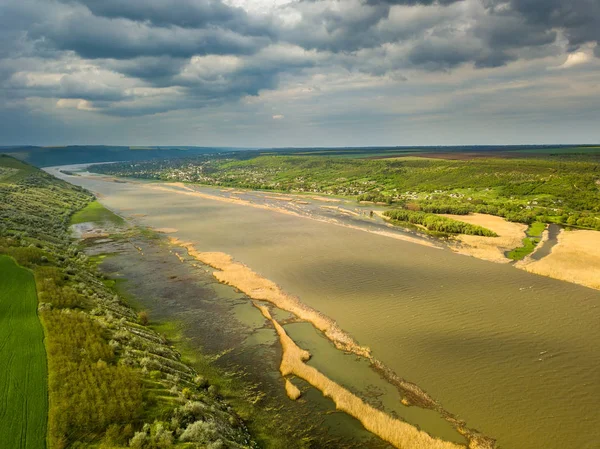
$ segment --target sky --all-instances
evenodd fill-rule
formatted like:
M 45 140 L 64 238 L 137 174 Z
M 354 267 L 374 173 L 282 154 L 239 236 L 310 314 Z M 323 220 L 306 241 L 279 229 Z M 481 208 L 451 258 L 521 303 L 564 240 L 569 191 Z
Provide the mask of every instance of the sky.
M 181 145 L 255 147 L 316 146 L 600 143 L 600 0 L 0 0 L 0 145 L 34 144 Z

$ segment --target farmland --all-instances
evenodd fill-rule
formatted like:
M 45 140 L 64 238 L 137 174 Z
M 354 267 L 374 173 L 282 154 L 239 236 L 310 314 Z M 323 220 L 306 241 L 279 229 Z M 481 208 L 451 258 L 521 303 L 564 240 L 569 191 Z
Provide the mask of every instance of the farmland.
M 18 266 L 12 258 L 0 255 L 0 367 L 0 396 L 3 400 L 0 404 L 0 431 L 4 447 L 11 448 L 43 449 L 45 445 L 47 408 L 47 372 L 43 330 L 37 315 L 37 302 L 36 289 L 33 275 L 28 270 Z M 27 426 L 21 425 L 25 421 Z

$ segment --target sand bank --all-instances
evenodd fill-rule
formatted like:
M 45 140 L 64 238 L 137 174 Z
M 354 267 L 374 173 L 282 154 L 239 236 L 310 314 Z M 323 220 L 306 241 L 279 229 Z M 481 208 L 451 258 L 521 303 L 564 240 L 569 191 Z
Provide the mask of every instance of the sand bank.
M 327 209 L 336 211 L 343 214 L 360 217 L 361 216 L 358 212 L 349 210 L 338 206 L 318 206 L 322 209 Z
M 146 184 L 146 187 L 154 190 L 170 192 L 171 193 L 177 193 L 207 199 L 220 201 L 228 203 L 253 207 L 266 210 L 271 210 L 295 216 L 302 217 L 300 214 L 283 208 L 279 208 L 262 204 L 253 203 L 253 202 L 238 198 L 226 197 L 215 195 L 213 195 L 197 191 L 189 187 L 182 183 L 179 182 L 175 183 L 171 183 L 164 185 Z M 182 190 L 173 189 L 168 186 L 172 186 Z
M 337 409 L 341 410 L 359 420 L 366 429 L 398 448 L 413 449 L 451 449 L 464 448 L 465 446 L 437 439 L 407 423 L 393 418 L 381 411 L 372 407 L 350 392 L 324 375 L 316 369 L 304 363 L 310 358 L 310 354 L 296 345 L 277 321 L 273 319 L 267 307 L 255 303 L 265 317 L 272 323 L 276 330 L 283 350 L 280 371 L 283 376 L 294 375 L 303 379 L 322 392 L 323 396 L 330 397 L 334 402 Z
M 174 228 L 165 227 L 163 228 L 153 228 L 154 231 L 161 233 L 169 234 L 170 233 L 174 233 L 178 231 L 178 229 Z
M 490 261 L 501 263 L 507 263 L 511 261 L 505 257 L 504 253 L 518 247 L 522 246 L 522 240 L 526 235 L 527 225 L 523 224 L 510 222 L 501 217 L 483 214 L 458 215 L 448 214 L 439 214 L 442 216 L 474 225 L 482 226 L 495 232 L 499 237 L 490 237 L 467 235 L 460 235 L 456 237 L 457 242 L 450 245 L 451 249 L 458 253 L 467 255 Z
M 305 215 L 283 208 L 263 204 L 259 204 L 239 198 L 224 197 L 205 193 L 194 190 L 182 183 L 170 183 L 165 185 L 149 184 L 143 184 L 149 189 L 187 195 L 211 200 L 224 202 L 277 212 L 293 216 L 341 226 L 352 229 L 409 242 L 439 249 L 443 248 L 430 241 L 407 235 L 392 232 L 369 229 L 345 223 L 341 223 L 334 219 L 329 219 Z M 168 186 L 177 187 L 173 189 Z
M 600 232 L 591 230 L 577 230 L 569 231 L 561 230 L 557 238 L 558 242 L 552 249 L 549 255 L 537 261 L 527 258 L 517 263 L 516 266 L 529 272 L 579 284 L 596 289 L 600 289 Z
M 330 198 L 318 196 L 312 196 L 314 197 L 310 197 L 314 200 L 326 202 L 341 202 L 341 200 L 340 199 Z
M 301 396 L 301 392 L 290 380 L 286 378 L 285 381 L 285 388 L 287 396 L 292 400 L 296 400 Z
M 218 252 L 198 252 L 191 243 L 183 242 L 176 238 L 170 237 L 171 243 L 185 248 L 190 256 L 205 264 L 217 269 L 213 274 L 215 278 L 221 282 L 235 287 L 253 299 L 267 301 L 279 308 L 287 311 L 312 324 L 321 331 L 340 349 L 365 357 L 371 357 L 369 348 L 361 346 L 339 328 L 335 322 L 319 312 L 300 302 L 297 298 L 285 293 L 273 282 L 260 276 L 245 265 L 232 260 L 231 256 Z
M 270 199 L 280 201 L 291 201 L 295 200 L 291 197 L 281 196 L 265 195 L 264 198 L 266 199 Z

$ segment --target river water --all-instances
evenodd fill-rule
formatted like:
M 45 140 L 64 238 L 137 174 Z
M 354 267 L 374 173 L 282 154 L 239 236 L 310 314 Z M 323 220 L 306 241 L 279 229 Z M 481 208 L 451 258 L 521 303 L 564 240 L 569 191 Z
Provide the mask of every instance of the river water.
M 600 447 L 600 291 L 523 272 L 511 266 L 491 263 L 446 251 L 305 218 L 246 206 L 150 189 L 144 183 L 118 183 L 105 180 L 63 176 L 69 181 L 99 193 L 102 204 L 138 223 L 158 228 L 176 228 L 175 237 L 195 243 L 197 250 L 226 252 L 332 319 L 401 377 L 418 385 L 469 426 L 496 439 L 502 449 L 595 449 Z M 322 363 L 332 379 L 348 377 L 349 368 L 341 363 L 337 373 L 333 355 L 330 363 Z M 290 335 L 307 336 L 307 330 L 290 328 Z

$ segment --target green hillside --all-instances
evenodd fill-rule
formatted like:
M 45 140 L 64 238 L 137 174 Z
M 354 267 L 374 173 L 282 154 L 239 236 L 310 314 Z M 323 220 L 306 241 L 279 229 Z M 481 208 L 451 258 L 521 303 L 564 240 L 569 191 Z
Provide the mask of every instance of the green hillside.
M 95 203 L 91 193 L 53 177 L 27 164 L 5 156 L 0 157 L 0 448 L 64 449 L 69 448 L 155 448 L 215 446 L 239 449 L 256 447 L 245 425 L 235 413 L 215 392 L 215 388 L 190 366 L 162 335 L 146 326 L 147 320 L 127 305 L 70 237 L 69 226 L 75 213 L 83 211 L 75 220 L 109 220 L 118 225 L 122 221 Z M 124 232 L 140 232 L 123 228 Z

